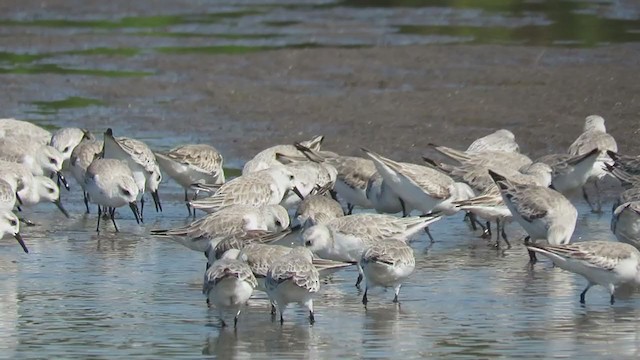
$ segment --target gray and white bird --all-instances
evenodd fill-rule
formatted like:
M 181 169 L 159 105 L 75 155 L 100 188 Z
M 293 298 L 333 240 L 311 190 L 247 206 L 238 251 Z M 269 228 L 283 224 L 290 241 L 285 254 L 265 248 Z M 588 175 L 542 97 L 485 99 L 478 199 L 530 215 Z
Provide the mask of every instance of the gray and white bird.
M 235 249 L 231 249 L 225 253 L 221 259 L 213 263 L 205 272 L 203 286 L 203 294 L 207 296 L 207 306 L 214 305 L 218 310 L 221 324 L 224 328 L 226 324 L 224 317 L 226 311 L 231 311 L 234 315 L 234 328 L 237 327 L 238 319 L 242 309 L 253 293 L 253 291 L 257 286 L 257 281 L 248 265 L 242 260 L 237 258 L 239 251 Z
M 594 285 L 604 286 L 610 292 L 610 303 L 614 304 L 615 299 L 614 295 L 616 290 L 620 285 L 625 283 L 640 284 L 640 252 L 634 247 L 628 244 L 610 241 L 586 241 L 577 243 L 556 245 L 531 244 L 527 246 L 529 250 L 542 255 L 552 260 L 555 265 L 563 269 L 583 276 L 589 283 L 580 295 L 580 302 L 584 305 L 586 292 Z
M 382 240 L 374 242 L 362 253 L 359 263 L 364 272 L 366 288 L 361 302 L 366 306 L 368 301 L 367 294 L 369 289 L 375 287 L 393 287 L 395 295 L 392 302 L 397 303 L 399 293 L 402 283 L 408 276 L 412 274 L 415 268 L 415 258 L 412 248 L 402 241 L 392 240 Z
M 288 253 L 273 263 L 268 271 L 265 281 L 265 286 L 268 294 L 275 304 L 277 309 L 280 314 L 280 319 L 281 325 L 284 321 L 283 314 L 289 303 L 298 303 L 308 309 L 310 325 L 315 322 L 313 306 L 313 298 L 320 288 L 319 273 L 313 264 L 313 255 L 310 250 L 304 247 L 295 247 Z

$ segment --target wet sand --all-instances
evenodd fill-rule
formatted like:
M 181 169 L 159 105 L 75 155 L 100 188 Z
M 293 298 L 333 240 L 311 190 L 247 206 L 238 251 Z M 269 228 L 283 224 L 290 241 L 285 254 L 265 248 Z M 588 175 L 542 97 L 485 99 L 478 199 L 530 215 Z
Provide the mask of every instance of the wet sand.
M 61 125 L 71 122 L 94 129 L 129 127 L 125 131 L 151 131 L 208 141 L 219 147 L 230 159 L 245 160 L 261 149 L 273 144 L 292 142 L 317 134 L 326 134 L 326 147 L 345 154 L 358 154 L 360 147 L 365 146 L 398 159 L 418 161 L 430 142 L 463 147 L 477 137 L 499 128 L 508 128 L 514 132 L 524 152 L 537 155 L 564 150 L 580 132 L 584 117 L 590 114 L 599 114 L 605 117 L 609 131 L 617 138 L 621 152 L 640 154 L 640 84 L 636 77 L 640 58 L 640 45 L 619 45 L 593 49 L 574 49 L 450 45 L 435 46 L 384 47 L 363 49 L 321 49 L 281 50 L 239 55 L 160 55 L 129 58 L 94 56 L 83 56 L 94 64 L 107 62 L 118 68 L 153 71 L 157 75 L 131 78 L 98 78 L 70 75 L 3 75 L 6 93 L 0 103 L 6 114 L 18 116 L 16 105 L 61 95 L 96 98 L 106 103 L 108 108 L 77 120 L 51 119 L 52 123 Z

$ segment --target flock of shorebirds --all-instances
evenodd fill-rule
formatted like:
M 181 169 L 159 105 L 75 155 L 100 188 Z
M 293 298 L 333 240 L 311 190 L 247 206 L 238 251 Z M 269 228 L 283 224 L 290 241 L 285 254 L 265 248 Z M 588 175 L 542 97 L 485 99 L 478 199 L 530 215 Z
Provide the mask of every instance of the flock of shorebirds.
M 87 214 L 91 203 L 98 205 L 98 232 L 101 218 L 111 220 L 117 232 L 116 208 L 129 205 L 137 222 L 143 222 L 144 192 L 150 192 L 157 212 L 163 210 L 158 194 L 163 172 L 184 188 L 186 208 L 194 221 L 184 227 L 151 231 L 153 236 L 169 237 L 193 250 L 205 253 L 207 259 L 203 285 L 208 304 L 219 309 L 222 326 L 230 313 L 236 325 L 242 308 L 257 289 L 269 294 L 272 316 L 282 315 L 288 304 L 299 303 L 308 309 L 310 323 L 314 322 L 313 297 L 320 290 L 320 278 L 348 266 L 358 266 L 357 286 L 366 281 L 362 301 L 366 307 L 368 288 L 393 287 L 397 303 L 402 282 L 415 270 L 415 257 L 408 241 L 423 230 L 434 241 L 428 228 L 443 217 L 463 213 L 474 231 L 480 228 L 483 237 L 496 238 L 492 246 L 511 248 L 504 225 L 515 220 L 528 235 L 523 239 L 532 263 L 537 262 L 536 253 L 549 258 L 557 266 L 585 277 L 589 283 L 579 297 L 582 304 L 589 287 L 598 284 L 608 289 L 612 305 L 616 288 L 623 283 L 640 283 L 640 167 L 640 157 L 619 155 L 615 139 L 606 132 L 604 118 L 593 114 L 585 119 L 584 130 L 564 154 L 547 155 L 534 161 L 520 152 L 512 132 L 502 129 L 476 140 L 465 151 L 429 144 L 432 149 L 456 161 L 448 164 L 425 157 L 423 164 L 398 162 L 363 148 L 363 157 L 343 156 L 321 149 L 322 136 L 290 145 L 277 145 L 264 150 L 245 164 L 241 176 L 226 182 L 221 154 L 212 146 L 201 144 L 181 145 L 165 153 L 153 152 L 145 143 L 131 138 L 116 137 L 109 128 L 101 140 L 81 128 L 63 128 L 53 133 L 25 121 L 0 118 L 0 230 L 14 235 L 26 253 L 28 249 L 19 232 L 20 222 L 29 224 L 29 220 L 15 215 L 14 211 L 44 201 L 54 202 L 68 216 L 60 201 L 60 185 L 69 188 L 63 173 L 71 173 L 83 190 Z M 601 211 L 599 184 L 605 176 L 615 176 L 626 188 L 613 208 L 611 228 L 619 241 L 571 241 L 579 213 L 566 195 L 581 191 L 593 212 Z M 588 196 L 587 186 L 594 186 L 596 201 Z M 196 221 L 196 209 L 208 214 Z M 354 208 L 376 210 L 354 214 Z

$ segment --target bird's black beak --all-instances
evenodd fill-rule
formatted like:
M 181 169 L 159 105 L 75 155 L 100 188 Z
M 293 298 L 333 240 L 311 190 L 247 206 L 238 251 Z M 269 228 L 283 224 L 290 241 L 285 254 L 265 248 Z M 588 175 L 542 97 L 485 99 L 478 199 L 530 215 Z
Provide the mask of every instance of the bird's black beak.
M 151 193 L 155 205 L 156 211 L 157 212 L 162 212 L 162 208 L 158 192 L 158 190 L 157 190 Z
M 138 207 L 135 201 L 132 202 L 128 204 L 131 209 L 138 224 L 142 223 L 141 222 L 141 218 Z
M 16 200 L 18 201 L 19 205 L 23 205 L 23 203 L 19 195 L 18 196 L 18 192 L 16 192 Z
M 293 192 L 302 200 L 304 200 L 304 197 L 297 187 L 294 186 L 292 189 Z
M 21 236 L 19 232 L 15 234 L 14 235 L 14 236 L 18 242 L 21 246 L 25 253 L 29 253 L 28 249 Z
M 61 171 L 58 171 L 57 173 L 58 179 L 64 186 L 67 191 L 71 190 L 64 176 Z
M 70 218 L 70 216 L 69 214 L 63 206 L 59 197 L 58 199 L 54 201 L 55 204 L 58 208 L 65 216 L 65 217 Z

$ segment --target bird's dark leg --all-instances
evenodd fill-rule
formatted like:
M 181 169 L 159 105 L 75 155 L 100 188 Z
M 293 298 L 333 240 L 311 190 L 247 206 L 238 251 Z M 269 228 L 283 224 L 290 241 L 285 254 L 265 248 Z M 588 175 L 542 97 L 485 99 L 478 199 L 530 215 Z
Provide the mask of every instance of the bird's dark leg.
M 361 283 L 363 279 L 363 277 L 362 273 L 359 273 L 357 279 L 355 286 L 358 288 L 359 288 Z
M 89 202 L 88 195 L 86 191 L 83 191 L 83 198 L 86 209 L 86 214 L 90 214 Z
M 354 208 L 354 205 L 352 204 L 347 204 L 347 214 L 345 215 L 351 215 Z
M 499 217 L 496 220 L 496 242 L 495 247 L 499 249 L 500 247 L 500 234 L 501 236 L 500 230 L 500 226 L 501 226 Z
M 98 220 L 96 230 L 98 233 L 99 231 L 100 220 L 102 216 L 102 208 L 99 204 L 98 206 Z
M 585 296 L 587 292 L 593 285 L 594 284 L 589 283 L 587 286 L 580 295 L 580 302 L 581 304 L 585 304 Z
M 362 303 L 366 308 L 366 306 L 368 302 L 367 293 L 368 289 L 366 286 L 365 291 L 362 299 Z
M 530 263 L 533 264 L 537 262 L 537 258 L 535 252 L 528 250 L 528 252 L 530 259 Z M 527 235 L 524 240 L 525 245 L 529 244 L 530 242 L 530 237 L 531 236 Z
M 282 326 L 284 321 L 283 319 L 283 315 L 281 311 L 280 314 L 280 323 Z
M 610 300 L 610 304 L 613 305 L 614 305 L 615 301 L 614 295 L 612 294 L 611 293 Z
M 431 243 L 434 243 L 435 241 L 433 237 L 430 232 L 429 227 L 425 227 L 425 231 L 429 238 Z
M 507 245 L 507 249 L 510 249 L 511 247 L 510 242 L 509 242 L 505 231 L 505 227 L 506 223 L 503 222 L 501 231 L 502 237 L 505 242 Z
M 234 318 L 234 329 L 237 328 L 238 319 L 240 314 L 240 310 L 239 310 Z
M 400 198 L 398 199 L 401 205 L 403 216 L 403 217 L 407 217 L 409 215 L 406 209 L 406 207 L 405 202 L 401 199 Z
M 464 222 L 467 220 L 469 220 L 472 231 L 476 231 L 477 229 L 475 214 L 472 213 L 467 211 L 464 216 L 463 221 Z
M 115 208 L 110 208 L 108 209 L 110 216 L 111 220 L 114 226 L 116 232 L 119 232 L 119 230 L 116 224 L 115 217 Z
M 311 325 L 313 325 L 315 323 L 315 319 L 313 311 L 309 311 L 309 320 Z
M 140 205 L 141 203 L 140 212 L 140 218 L 141 222 L 143 222 L 143 218 L 144 202 L 144 196 L 145 195 L 141 196 Z
M 582 189 L 583 197 L 586 202 L 587 202 L 590 207 L 593 213 L 595 210 L 592 204 L 589 199 L 585 186 L 583 186 Z
M 188 212 L 188 216 L 190 216 L 192 215 L 191 211 L 191 207 L 189 203 L 188 194 L 186 188 L 185 191 L 185 202 Z M 194 211 L 195 213 L 195 208 Z

